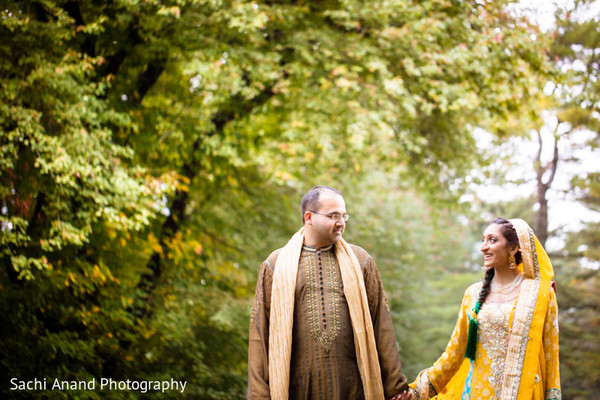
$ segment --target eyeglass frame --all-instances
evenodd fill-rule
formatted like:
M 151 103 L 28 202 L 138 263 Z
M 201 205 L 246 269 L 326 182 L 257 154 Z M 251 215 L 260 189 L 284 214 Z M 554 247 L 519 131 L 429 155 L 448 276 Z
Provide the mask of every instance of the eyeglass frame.
M 347 223 L 348 219 L 349 221 L 350 215 L 346 213 L 343 214 L 335 213 L 326 214 L 308 210 L 310 212 L 314 214 L 317 214 L 325 216 L 329 218 L 335 222 L 338 222 L 340 219 Z M 334 216 L 340 216 L 336 218 Z

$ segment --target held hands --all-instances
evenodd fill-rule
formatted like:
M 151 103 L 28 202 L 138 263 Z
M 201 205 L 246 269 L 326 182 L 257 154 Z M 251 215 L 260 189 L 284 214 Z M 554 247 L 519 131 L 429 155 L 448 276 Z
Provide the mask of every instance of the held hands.
M 416 397 L 412 389 L 407 390 L 409 391 L 406 390 L 396 395 L 390 399 L 388 400 L 411 400 L 416 399 Z

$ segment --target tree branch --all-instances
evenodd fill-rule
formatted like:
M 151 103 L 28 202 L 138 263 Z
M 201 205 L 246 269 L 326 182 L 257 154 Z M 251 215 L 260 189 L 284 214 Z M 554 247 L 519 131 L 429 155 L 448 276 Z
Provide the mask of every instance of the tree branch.
M 133 309 L 132 313 L 138 317 L 146 317 L 152 314 L 152 294 L 157 286 L 164 271 L 163 259 L 169 250 L 166 244 L 181 228 L 186 219 L 185 214 L 189 201 L 189 192 L 177 191 L 170 208 L 171 213 L 164 222 L 160 232 L 159 241 L 161 248 L 161 252 L 154 252 L 150 258 L 147 265 L 149 272 L 143 275 L 138 284 L 138 289 L 144 293 L 142 297 L 142 306 Z M 243 119 L 253 111 L 267 102 L 274 95 L 273 86 L 268 86 L 257 96 L 244 102 L 238 103 L 241 97 L 237 96 L 232 97 L 229 104 L 214 115 L 212 119 L 215 129 L 207 134 L 210 136 L 222 133 L 227 124 L 237 119 Z M 188 161 L 183 164 L 182 169 L 183 174 L 191 181 L 196 177 L 200 169 L 196 154 L 200 144 L 200 139 L 193 144 L 193 150 L 190 154 Z
M 553 182 L 557 169 L 559 158 L 558 145 L 559 141 L 558 128 L 560 125 L 560 120 L 556 126 L 554 133 L 554 139 L 553 158 L 549 166 L 550 171 L 550 175 L 547 180 L 545 185 L 548 189 Z

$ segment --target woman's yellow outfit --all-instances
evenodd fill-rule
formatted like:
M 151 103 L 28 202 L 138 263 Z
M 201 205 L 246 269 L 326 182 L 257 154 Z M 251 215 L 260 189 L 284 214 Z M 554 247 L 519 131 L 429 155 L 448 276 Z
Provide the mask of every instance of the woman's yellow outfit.
M 432 367 L 422 371 L 411 386 L 419 399 L 457 399 L 466 400 L 495 399 L 508 400 L 543 399 L 550 400 L 561 399 L 559 363 L 557 304 L 551 280 L 554 275 L 551 263 L 545 251 L 526 222 L 517 218 L 510 221 L 517 231 L 523 261 L 518 267 L 524 275 L 516 300 L 504 303 L 494 303 L 486 300 L 477 315 L 478 329 L 475 360 L 465 358 L 470 320 L 482 286 L 481 282 L 472 285 L 465 292 L 455 329 L 445 351 Z

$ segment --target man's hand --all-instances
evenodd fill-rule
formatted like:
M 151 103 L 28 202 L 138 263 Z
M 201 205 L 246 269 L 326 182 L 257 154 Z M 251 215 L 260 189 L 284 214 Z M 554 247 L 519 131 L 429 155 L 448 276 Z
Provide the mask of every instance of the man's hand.
M 409 389 L 404 391 L 403 392 L 396 395 L 390 399 L 388 400 L 411 400 L 417 398 L 413 396 L 413 391 Z

